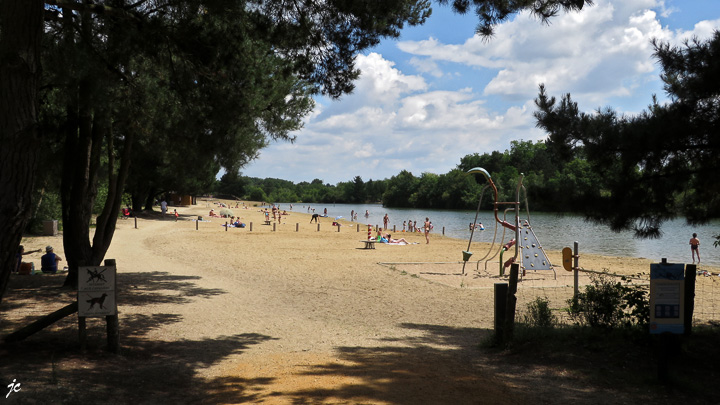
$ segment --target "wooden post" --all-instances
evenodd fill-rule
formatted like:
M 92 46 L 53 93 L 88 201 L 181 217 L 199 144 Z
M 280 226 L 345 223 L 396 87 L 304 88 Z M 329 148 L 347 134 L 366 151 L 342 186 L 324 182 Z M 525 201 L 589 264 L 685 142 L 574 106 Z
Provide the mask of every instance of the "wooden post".
M 507 302 L 508 284 L 506 283 L 495 283 L 494 286 L 494 317 L 495 343 L 501 346 L 504 342 L 504 333 L 506 309 Z
M 339 234 L 341 226 L 338 222 L 337 227 L 337 231 Z
M 199 228 L 199 221 L 200 220 L 196 219 L 196 230 L 200 229 Z
M 118 354 L 120 350 L 119 335 L 120 337 L 119 328 L 119 318 L 117 313 L 114 315 L 110 315 L 106 316 L 106 325 L 108 349 L 110 351 L 113 353 Z M 115 259 L 106 259 L 104 262 L 105 266 L 116 266 L 116 262 Z M 118 293 L 117 288 L 117 273 L 116 273 L 114 290 L 116 298 L 116 306 Z
M 360 225 L 358 222 L 357 227 L 357 231 L 359 234 L 359 229 Z
M 228 230 L 228 223 L 226 220 L 225 227 L 227 233 Z
M 445 234 L 445 228 L 443 225 L 442 232 L 443 237 Z
M 579 245 L 576 240 L 574 243 L 574 261 L 573 265 L 574 281 L 574 298 L 577 299 L 579 291 Z
M 519 272 L 519 264 L 514 262 L 511 266 L 508 290 L 506 308 L 506 313 L 504 331 L 504 342 L 508 342 L 512 341 L 514 329 L 515 314 L 517 301 L 516 295 Z
M 319 233 L 320 229 L 320 224 L 318 221 L 317 226 L 317 230 Z
M 299 223 L 296 223 L 296 232 L 300 231 L 299 230 Z
M 80 347 L 81 351 L 85 351 L 87 346 L 87 337 L 86 322 L 86 318 L 84 317 L 78 316 L 78 331 Z
M 249 224 L 249 231 L 252 231 L 253 227 L 253 223 L 251 221 Z
M 137 217 L 134 217 L 135 229 L 138 229 L 137 224 Z
M 692 322 L 694 311 L 695 289 L 697 273 L 696 264 L 687 264 L 685 271 L 684 300 L 683 307 L 684 305 L 684 335 L 687 336 L 691 335 L 692 331 Z
M 396 225 L 393 225 L 393 233 L 397 232 L 396 231 Z
M 273 222 L 273 232 L 277 231 L 276 230 L 276 224 L 277 223 Z

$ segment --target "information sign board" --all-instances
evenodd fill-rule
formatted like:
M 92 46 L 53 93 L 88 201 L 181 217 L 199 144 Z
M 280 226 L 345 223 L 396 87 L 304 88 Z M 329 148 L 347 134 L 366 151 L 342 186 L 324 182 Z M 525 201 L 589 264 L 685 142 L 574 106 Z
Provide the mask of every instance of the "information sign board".
M 650 289 L 650 333 L 655 334 L 670 332 L 668 333 L 682 334 L 684 330 L 684 265 L 680 264 L 660 263 L 661 264 L 651 264 Z

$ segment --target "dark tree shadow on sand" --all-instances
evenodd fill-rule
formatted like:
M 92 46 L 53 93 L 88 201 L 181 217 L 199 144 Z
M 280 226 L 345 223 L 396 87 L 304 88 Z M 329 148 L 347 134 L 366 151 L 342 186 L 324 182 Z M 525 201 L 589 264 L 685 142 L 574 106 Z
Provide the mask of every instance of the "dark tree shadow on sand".
M 676 403 L 679 398 L 662 392 L 651 397 L 639 392 L 627 392 L 610 385 L 586 380 L 584 372 L 590 365 L 583 363 L 581 358 L 576 359 L 576 368 L 570 363 L 555 363 L 549 359 L 532 355 L 508 360 L 508 352 L 481 348 L 479 343 L 492 334 L 491 330 L 472 328 L 456 328 L 438 325 L 408 324 L 401 325 L 416 332 L 405 338 L 380 339 L 387 345 L 371 347 L 337 347 L 336 361 L 308 366 L 298 375 L 343 382 L 329 388 L 301 389 L 273 394 L 287 399 L 294 404 L 340 403 L 435 404 L 552 404 L 559 403 L 592 404 L 619 404 L 634 403 L 639 399 L 647 399 L 657 403 Z
M 125 314 L 120 313 L 121 355 L 106 353 L 104 318 L 88 318 L 88 337 L 86 351 L 80 350 L 76 315 L 69 316 L 20 342 L 0 345 L 0 387 L 5 387 L 14 381 L 21 384 L 19 392 L 10 394 L 2 403 L 132 404 L 237 403 L 254 402 L 257 388 L 267 383 L 268 379 L 227 378 L 210 380 L 202 376 L 202 371 L 219 363 L 228 357 L 240 354 L 252 346 L 275 339 L 259 333 L 242 333 L 214 338 L 167 341 L 147 338 L 153 330 L 183 321 L 182 316 L 171 313 Z M 200 277 L 175 276 L 162 272 L 123 273 L 119 281 L 123 306 L 146 306 L 159 303 L 166 304 L 191 305 L 193 301 L 227 293 L 223 290 L 201 288 L 195 283 Z M 32 305 L 31 315 L 16 318 L 5 316 L 0 320 L 0 332 L 3 336 L 50 312 L 53 306 L 63 306 L 75 299 L 75 292 L 58 288 L 59 282 L 51 277 L 36 277 L 16 280 L 3 301 L 0 314 L 12 315 L 13 309 Z

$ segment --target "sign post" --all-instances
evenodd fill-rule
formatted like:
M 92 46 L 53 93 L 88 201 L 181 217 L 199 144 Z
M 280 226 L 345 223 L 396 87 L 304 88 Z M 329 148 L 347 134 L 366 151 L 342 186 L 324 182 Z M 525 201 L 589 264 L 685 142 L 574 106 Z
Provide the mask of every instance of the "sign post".
M 79 332 L 81 348 L 86 348 L 86 317 L 105 317 L 107 324 L 107 339 L 110 351 L 117 353 L 119 349 L 119 331 L 117 311 L 116 290 L 117 285 L 115 260 L 109 259 L 105 261 L 105 266 L 87 266 L 78 268 L 78 291 L 77 295 Z
M 667 263 L 666 258 L 660 263 L 651 264 L 650 281 L 650 334 L 659 334 L 658 351 L 658 378 L 663 383 L 667 383 L 669 379 L 669 360 L 679 352 L 679 337 L 684 331 L 685 304 L 684 300 L 685 290 L 685 283 L 684 264 L 675 264 Z
M 667 332 L 675 334 L 682 334 L 684 330 L 684 312 L 683 308 L 684 300 L 684 264 L 672 264 L 664 262 L 657 264 L 651 264 L 650 287 L 650 334 L 659 334 Z

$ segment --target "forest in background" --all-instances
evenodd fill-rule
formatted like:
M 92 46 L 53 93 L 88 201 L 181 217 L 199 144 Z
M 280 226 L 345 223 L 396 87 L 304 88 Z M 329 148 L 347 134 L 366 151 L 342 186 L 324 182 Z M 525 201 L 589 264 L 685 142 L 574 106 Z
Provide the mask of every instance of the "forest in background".
M 423 173 L 417 175 L 404 170 L 389 179 L 364 181 L 360 176 L 355 176 L 352 180 L 335 184 L 324 183 L 321 179 L 296 184 L 291 181 L 273 178 L 262 179 L 227 173 L 216 183 L 215 192 L 220 196 L 258 201 L 296 203 L 380 203 L 387 207 L 404 208 L 475 209 L 483 187 L 487 183 L 484 177 L 466 174 L 468 170 L 475 167 L 482 167 L 488 171 L 498 188 L 500 201 L 514 201 L 520 173 L 524 174 L 523 183 L 534 209 L 551 212 L 569 212 L 580 211 L 576 204 L 585 192 L 599 186 L 598 176 L 591 171 L 588 164 L 580 157 L 574 157 L 567 163 L 556 156 L 554 151 L 543 141 L 511 141 L 509 149 L 503 152 L 477 153 L 466 155 L 454 169 L 445 174 Z M 488 191 L 482 207 L 488 209 L 492 207 L 492 200 Z

